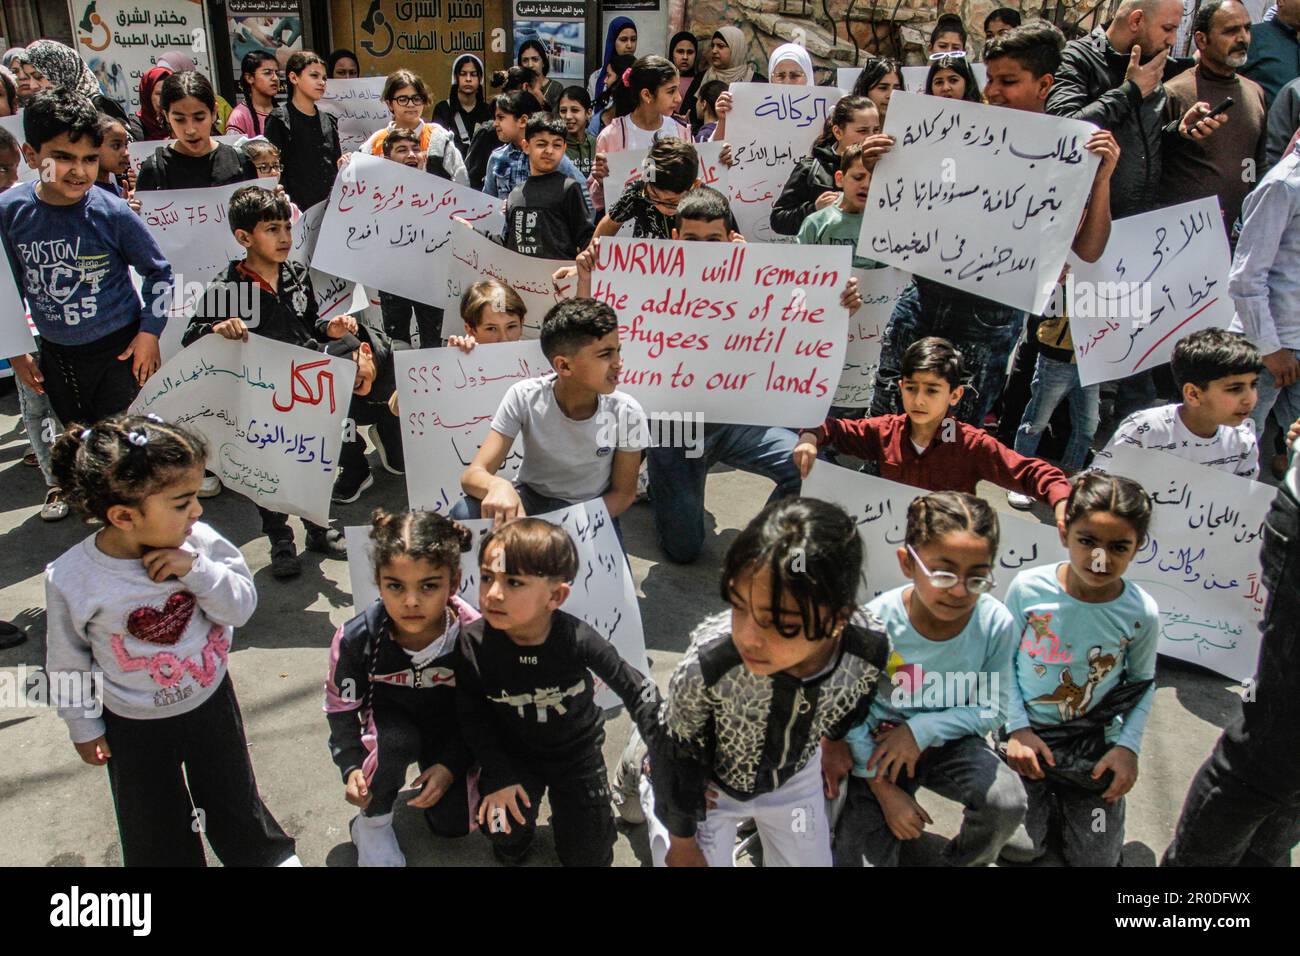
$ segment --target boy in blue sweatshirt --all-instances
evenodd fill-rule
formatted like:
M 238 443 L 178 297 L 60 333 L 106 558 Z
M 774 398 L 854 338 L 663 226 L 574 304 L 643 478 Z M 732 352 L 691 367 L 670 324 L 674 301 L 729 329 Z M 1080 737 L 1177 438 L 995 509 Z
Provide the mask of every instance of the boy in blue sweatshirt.
M 97 110 L 86 96 L 60 88 L 40 92 L 24 112 L 24 158 L 30 167 L 41 170 L 41 180 L 13 188 L 0 197 L 0 239 L 42 342 L 39 364 L 29 354 L 10 358 L 16 373 L 29 388 L 48 395 L 55 412 L 63 423 L 90 422 L 127 410 L 142 385 L 160 365 L 159 338 L 165 325 L 173 272 L 146 227 L 123 200 L 95 187 L 102 141 Z M 143 276 L 143 306 L 130 279 L 127 266 L 132 266 Z

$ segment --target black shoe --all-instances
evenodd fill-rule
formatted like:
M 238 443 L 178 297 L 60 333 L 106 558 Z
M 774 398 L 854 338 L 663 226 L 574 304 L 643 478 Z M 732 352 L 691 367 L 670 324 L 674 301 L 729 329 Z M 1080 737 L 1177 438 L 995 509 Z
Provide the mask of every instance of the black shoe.
M 385 445 L 376 426 L 372 426 L 369 433 L 371 441 L 378 453 L 382 467 L 391 474 L 398 475 L 404 475 L 404 454 L 400 442 L 395 449 L 388 449 Z
M 27 635 L 23 629 L 7 621 L 0 621 L 0 650 L 7 649 L 21 645 L 27 640 Z
M 499 844 L 493 843 L 492 848 L 494 857 L 499 863 L 510 866 L 515 866 L 522 865 L 528 855 L 531 848 L 531 844 L 526 846 L 521 850 L 517 850 L 513 852 L 503 849 Z
M 347 559 L 347 550 L 345 540 L 342 533 L 336 529 L 322 528 L 307 528 L 305 546 L 306 550 L 336 558 Z
M 332 495 L 332 501 L 336 503 L 352 503 L 359 499 L 362 493 L 374 485 L 374 479 L 370 472 L 369 467 L 365 466 L 363 471 L 361 467 L 354 469 L 355 474 L 351 473 L 346 469 L 341 472 L 335 483 Z
M 273 578 L 282 580 L 292 578 L 301 574 L 302 566 L 292 539 L 272 542 L 270 567 Z

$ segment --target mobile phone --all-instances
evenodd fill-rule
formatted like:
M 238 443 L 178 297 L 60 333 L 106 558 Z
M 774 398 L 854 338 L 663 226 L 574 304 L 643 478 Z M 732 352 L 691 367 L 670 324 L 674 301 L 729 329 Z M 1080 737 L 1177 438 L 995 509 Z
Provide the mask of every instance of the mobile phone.
M 1215 116 L 1221 114 L 1226 113 L 1235 103 L 1234 99 L 1229 95 L 1216 107 L 1212 109 L 1206 114 L 1206 118 Z

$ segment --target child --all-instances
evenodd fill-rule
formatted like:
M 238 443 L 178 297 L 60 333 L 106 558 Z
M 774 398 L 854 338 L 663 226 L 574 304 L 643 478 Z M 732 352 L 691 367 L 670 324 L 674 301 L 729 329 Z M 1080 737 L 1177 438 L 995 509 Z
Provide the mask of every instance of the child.
M 477 809 L 477 824 L 485 827 L 498 861 L 520 863 L 531 845 L 543 793 L 548 793 L 557 855 L 564 866 L 611 866 L 616 833 L 602 748 L 604 739 L 603 716 L 595 704 L 592 671 L 621 698 L 645 738 L 654 741 L 659 694 L 654 684 L 623 661 L 611 643 L 584 622 L 559 609 L 568 596 L 578 568 L 577 549 L 567 531 L 538 518 L 521 518 L 494 530 L 485 537 L 479 551 L 480 605 L 483 617 L 461 627 L 454 667 L 460 725 L 482 769 L 477 789 L 485 795 Z
M 334 488 L 333 501 L 354 501 L 375 482 L 365 452 L 365 442 L 359 432 L 360 426 L 371 426 L 370 438 L 379 456 L 382 467 L 391 474 L 402 475 L 405 468 L 400 421 L 396 417 L 396 388 L 395 351 L 404 348 L 403 344 L 392 340 L 385 334 L 362 323 L 356 323 L 355 329 L 328 343 L 324 350 L 327 354 L 347 358 L 358 365 L 348 416 L 355 428 L 345 433 L 338 460 L 340 472 Z
M 1251 414 L 1258 400 L 1257 383 L 1264 365 L 1258 350 L 1242 335 L 1211 327 L 1186 336 L 1176 343 L 1170 365 L 1184 401 L 1137 412 L 1124 419 L 1105 448 L 1096 455 L 1097 466 L 1107 468 L 1116 448 L 1126 445 L 1160 450 L 1228 473 L 1254 479 L 1259 474 L 1259 449 Z
M 894 686 L 874 697 L 868 718 L 846 735 L 854 760 L 847 801 L 836 828 L 835 857 L 839 866 L 897 866 L 903 841 L 917 839 L 931 820 L 913 796 L 921 785 L 964 805 L 962 828 L 941 854 L 946 865 L 982 866 L 991 864 L 1025 816 L 1025 790 L 985 739 L 1005 721 L 1015 629 L 1009 611 L 992 594 L 999 527 L 996 513 L 986 501 L 966 493 L 943 491 L 917 497 L 909 505 L 904 546 L 896 550 L 901 569 L 912 583 L 884 593 L 866 606 L 884 625 L 892 648 L 887 670 Z
M 1005 756 L 1010 766 L 1022 775 L 1029 802 L 1025 822 L 1003 849 L 1004 860 L 1027 863 L 1044 855 L 1053 819 L 1059 820 L 1062 850 L 1067 866 L 1117 866 L 1124 843 L 1124 796 L 1136 782 L 1142 736 L 1155 693 L 1154 678 L 1160 620 L 1156 603 L 1143 589 L 1122 577 L 1134 556 L 1145 545 L 1153 506 L 1145 490 L 1133 480 L 1092 471 L 1075 477 L 1060 532 L 1069 560 L 1020 572 L 1011 585 L 1005 601 L 1021 637 L 1014 659 L 1015 680 L 1011 682 Z
M 591 241 L 593 230 L 583 186 L 556 169 L 563 163 L 569 162 L 565 153 L 565 124 L 544 113 L 529 118 L 525 132 L 525 150 L 529 165 L 529 177 L 511 190 L 506 205 L 505 246 L 512 250 L 532 257 L 571 260 Z
M 483 82 L 484 68 L 481 60 L 473 54 L 461 54 L 452 66 L 452 83 L 448 98 L 434 106 L 433 121 L 453 134 L 456 147 L 467 162 L 473 142 L 479 131 L 492 127 L 493 109 L 484 101 Z
M 205 866 L 201 831 L 224 866 L 299 866 L 292 839 L 282 830 L 258 794 L 237 698 L 227 667 L 234 628 L 249 620 L 258 602 L 252 576 L 239 549 L 198 519 L 203 510 L 196 497 L 207 453 L 202 437 L 153 416 L 118 416 L 86 428 L 73 426 L 54 444 L 54 471 L 74 506 L 104 526 L 56 559 L 46 570 L 47 672 L 62 675 L 102 675 L 102 700 L 76 699 L 65 681 L 55 682 L 58 706 L 79 757 L 92 766 L 107 765 L 125 866 Z
M 605 86 L 600 93 L 593 95 L 593 113 L 586 130 L 594 136 L 598 137 L 600 132 L 614 121 L 617 115 L 617 93 L 622 87 L 622 76 L 636 63 L 636 57 L 631 54 L 617 54 L 605 67 Z
M 626 187 L 620 199 L 608 210 L 595 231 L 596 236 L 615 235 L 629 219 L 634 223 L 633 237 L 666 239 L 671 236 L 677 208 L 684 194 L 698 184 L 699 160 L 695 147 L 688 142 L 666 138 L 657 141 L 651 148 L 642 171 L 642 178 Z
M 236 105 L 226 120 L 225 128 L 228 133 L 238 132 L 247 137 L 263 136 L 265 125 L 274 106 L 274 99 L 279 91 L 278 63 L 274 54 L 263 48 L 246 53 L 241 62 L 239 86 L 244 95 L 244 102 Z
M 120 198 L 129 199 L 133 191 L 132 174 L 128 147 L 130 136 L 126 124 L 116 117 L 101 113 L 99 118 L 102 143 L 99 153 L 99 170 L 95 185 Z
M 947 98 L 979 103 L 983 101 L 977 79 L 964 52 L 958 51 L 954 53 L 942 54 L 931 60 L 925 83 L 925 93 L 942 98 Z
M 95 187 L 100 146 L 99 115 L 88 97 L 57 88 L 38 93 L 23 114 L 25 139 L 23 154 L 29 166 L 47 173 L 36 182 L 18 185 L 0 196 L 0 232 L 11 267 L 41 339 L 39 371 L 30 355 L 11 358 L 15 373 L 31 390 L 47 393 L 56 415 L 63 423 L 90 422 L 127 410 L 141 386 L 160 365 L 159 338 L 165 324 L 173 272 L 146 227 L 125 202 Z M 143 306 L 127 271 L 132 265 L 142 277 Z
M 603 181 L 608 174 L 607 154 L 615 151 L 648 149 L 661 138 L 673 138 L 689 144 L 692 140 L 689 129 L 672 118 L 682 103 L 677 70 L 668 60 L 658 56 L 647 56 L 636 61 L 615 90 L 617 119 L 599 133 L 596 143 L 596 156 L 588 182 L 596 208 L 604 208 Z
M 584 178 L 590 175 L 595 155 L 596 137 L 586 130 L 592 115 L 592 101 L 586 89 L 577 85 L 564 88 L 559 98 L 558 111 L 559 118 L 564 121 L 566 129 L 566 154 Z
M 863 143 L 866 158 L 873 162 L 893 145 L 894 138 L 880 133 L 881 116 L 867 97 L 851 96 L 842 98 L 831 112 L 830 136 L 823 136 L 814 147 L 812 155 L 799 161 L 774 205 L 770 217 L 772 229 L 782 235 L 797 235 L 804 223 L 813 213 L 836 203 L 840 198 L 836 183 L 836 174 L 842 167 L 842 152 L 850 146 Z
M 967 33 L 960 15 L 954 14 L 944 14 L 939 17 L 931 33 L 928 51 L 932 57 L 938 54 L 957 52 L 965 52 L 967 44 Z
M 544 513 L 601 496 L 612 518 L 616 518 L 634 502 L 641 451 L 645 446 L 645 415 L 636 399 L 616 389 L 620 370 L 618 317 L 608 305 L 584 298 L 559 302 L 548 311 L 540 334 L 541 347 L 554 371 L 514 384 L 506 394 L 494 415 L 490 432 L 461 479 L 466 496 L 451 512 L 453 517 L 492 517 L 497 524 L 527 514 Z M 522 437 L 524 457 L 516 485 L 496 475 L 518 437 Z
M 196 188 L 203 188 L 256 179 L 256 173 L 247 156 L 227 144 L 216 142 L 212 136 L 213 118 L 216 112 L 215 94 L 209 80 L 202 73 L 187 72 L 170 74 L 162 83 L 160 106 L 176 139 L 173 144 L 160 146 L 142 163 L 136 187 L 138 191 Z
M 717 110 L 717 103 L 720 96 L 728 90 L 728 84 L 718 80 L 711 80 L 700 87 L 696 103 L 696 107 L 703 121 L 698 131 L 693 138 L 696 143 L 702 143 L 711 141 L 720 119 Z
M 830 866 L 832 857 L 824 794 L 834 799 L 849 762 L 844 734 L 865 718 L 889 653 L 889 640 L 878 620 L 857 610 L 856 595 L 862 579 L 863 544 L 853 520 L 839 507 L 819 500 L 798 498 L 769 503 L 734 540 L 725 556 L 720 591 L 731 610 L 710 617 L 696 629 L 686 655 L 674 671 L 660 715 L 659 742 L 649 741 L 650 780 L 639 784 L 656 866 L 730 866 L 737 825 L 751 818 L 757 826 L 767 865 Z
M 880 463 L 880 477 L 930 490 L 951 490 L 974 494 L 978 480 L 985 480 L 1048 500 L 1060 521 L 1070 489 L 1062 471 L 1046 462 L 1019 455 L 982 430 L 947 416 L 960 403 L 964 389 L 963 355 L 944 339 L 929 337 L 916 342 L 902 355 L 901 376 L 904 413 L 852 420 L 829 418 L 818 429 L 802 432 L 793 457 L 802 477 L 806 478 L 820 447 L 829 443 L 837 451 Z
M 460 313 L 466 332 L 465 336 L 451 336 L 447 344 L 468 353 L 472 351 L 477 343 L 487 344 L 519 341 L 522 337 L 526 315 L 526 306 L 519 294 L 510 286 L 496 279 L 479 280 L 464 291 L 460 303 Z
M 801 244 L 847 245 L 854 249 L 853 267 L 864 269 L 883 268 L 884 264 L 857 255 L 857 247 L 872 173 L 877 161 L 877 155 L 869 155 L 869 149 L 865 143 L 856 143 L 845 148 L 839 158 L 839 167 L 835 173 L 834 184 L 839 191 L 835 194 L 837 202 L 824 206 L 806 218 L 798 231 L 796 241 Z
M 181 340 L 185 347 L 207 334 L 217 334 L 232 340 L 247 341 L 250 332 L 303 348 L 319 349 L 319 340 L 357 333 L 356 319 L 343 315 L 327 321 L 318 316 L 315 296 L 307 267 L 287 259 L 293 243 L 289 204 L 285 198 L 256 186 L 244 186 L 233 193 L 226 214 L 236 241 L 247 251 L 244 259 L 230 263 L 224 275 L 211 283 L 194 306 L 194 314 Z M 302 573 L 287 515 L 258 507 L 263 531 L 271 541 L 271 573 L 282 580 Z M 307 549 L 340 559 L 347 556 L 340 532 L 316 525 L 305 519 Z M 240 303 L 252 302 L 250 315 L 234 315 Z
M 280 151 L 283 164 L 282 184 L 292 200 L 305 210 L 329 198 L 341 156 L 336 117 L 316 106 L 325 92 L 326 66 L 321 57 L 313 52 L 299 51 L 289 57 L 284 69 L 291 93 L 289 100 L 272 111 L 265 124 L 265 135 Z
M 495 132 L 501 144 L 489 157 L 482 192 L 506 200 L 515 188 L 531 175 L 531 159 L 526 149 L 528 121 L 535 115 L 539 120 L 547 117 L 540 103 L 530 92 L 522 91 L 498 95 L 495 101 Z M 564 125 L 560 123 L 561 152 L 557 165 L 551 167 L 579 184 L 587 219 L 591 219 L 594 214 L 586 183 L 564 151 Z
M 430 94 L 422 78 L 411 70 L 399 69 L 390 74 L 385 82 L 382 97 L 393 119 L 388 126 L 373 133 L 359 150 L 364 153 L 389 157 L 387 138 L 395 129 L 413 131 L 418 162 L 406 163 L 462 185 L 468 185 L 468 177 L 463 159 L 451 132 L 436 124 L 423 122 L 422 110 L 430 100 Z
M 406 804 L 421 808 L 432 832 L 443 837 L 461 837 L 471 830 L 470 808 L 477 799 L 470 772 L 472 759 L 457 724 L 453 656 L 461 629 L 481 615 L 457 595 L 460 584 L 460 555 L 472 546 L 471 531 L 433 512 L 390 513 L 377 508 L 370 531 L 372 568 L 381 597 L 337 630 L 333 638 L 325 687 L 330 752 L 343 777 L 346 801 L 362 809 L 350 827 L 360 867 L 406 865 L 393 826 L 393 807 L 411 762 L 419 764 L 420 774 L 410 786 L 421 792 Z
M 900 62 L 887 57 L 871 57 L 867 61 L 862 72 L 855 82 L 851 95 L 867 97 L 876 106 L 882 128 L 886 119 L 888 107 L 893 92 L 905 88 Z

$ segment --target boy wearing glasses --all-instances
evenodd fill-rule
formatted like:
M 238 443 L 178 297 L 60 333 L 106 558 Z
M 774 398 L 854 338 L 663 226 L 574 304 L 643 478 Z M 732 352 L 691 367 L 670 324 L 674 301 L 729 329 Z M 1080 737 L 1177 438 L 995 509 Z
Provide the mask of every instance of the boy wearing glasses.
M 660 139 L 652 147 L 642 167 L 642 178 L 626 186 L 620 198 L 605 214 L 594 232 L 597 237 L 615 235 L 627 221 L 633 221 L 633 238 L 670 239 L 672 235 L 679 203 L 688 191 L 698 185 L 699 164 L 697 151 L 692 144 L 676 139 Z
M 505 246 L 513 251 L 532 257 L 572 261 L 590 243 L 593 233 L 582 185 L 559 169 L 566 158 L 566 128 L 563 121 L 543 113 L 530 117 L 525 128 L 524 148 L 529 164 L 529 177 L 509 191 L 506 206 Z
M 802 479 L 807 477 L 819 448 L 828 444 L 840 452 L 879 463 L 881 477 L 928 490 L 949 490 L 974 494 L 980 479 L 1050 502 L 1058 522 L 1062 522 L 1070 487 L 1062 470 L 1044 461 L 1019 455 L 984 431 L 949 416 L 963 397 L 965 374 L 962 354 L 948 340 L 932 336 L 918 340 L 908 347 L 901 359 L 900 389 L 905 413 L 856 419 L 828 418 L 820 427 L 802 432 L 793 457 Z

